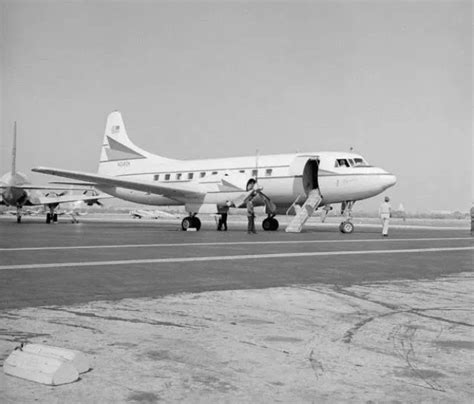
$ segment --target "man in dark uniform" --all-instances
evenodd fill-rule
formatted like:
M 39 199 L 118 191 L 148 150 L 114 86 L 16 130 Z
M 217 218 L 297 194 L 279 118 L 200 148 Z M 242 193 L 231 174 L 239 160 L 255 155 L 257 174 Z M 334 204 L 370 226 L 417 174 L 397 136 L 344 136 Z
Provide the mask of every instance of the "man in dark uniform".
M 220 231 L 222 230 L 227 231 L 227 221 L 228 211 L 232 204 L 230 201 L 226 201 L 226 204 L 222 211 L 221 211 L 219 220 L 218 221 L 218 225 L 217 230 Z

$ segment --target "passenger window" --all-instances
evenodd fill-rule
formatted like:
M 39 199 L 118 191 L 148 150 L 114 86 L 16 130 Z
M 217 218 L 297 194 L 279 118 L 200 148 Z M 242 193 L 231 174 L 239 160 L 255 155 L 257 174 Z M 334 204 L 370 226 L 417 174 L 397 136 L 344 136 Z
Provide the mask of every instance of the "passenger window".
M 159 179 L 159 174 L 155 174 L 157 175 L 154 175 L 154 181 L 158 181 Z
M 257 177 L 258 173 L 258 171 L 259 170 L 256 169 L 252 170 L 252 175 L 253 177 Z
M 170 180 L 170 174 L 165 174 L 165 180 L 168 181 Z
M 239 173 L 245 173 L 245 170 L 239 170 Z
M 182 173 L 177 173 L 176 176 L 176 180 L 181 180 L 182 176 Z
M 200 172 L 200 178 L 201 178 L 205 177 L 206 173 L 207 172 Z
M 266 169 L 265 174 L 267 176 L 271 176 L 272 174 L 272 169 Z
M 191 180 L 193 179 L 193 173 L 188 173 L 188 179 Z
M 216 175 L 219 173 L 217 171 L 213 171 L 212 174 L 212 175 Z

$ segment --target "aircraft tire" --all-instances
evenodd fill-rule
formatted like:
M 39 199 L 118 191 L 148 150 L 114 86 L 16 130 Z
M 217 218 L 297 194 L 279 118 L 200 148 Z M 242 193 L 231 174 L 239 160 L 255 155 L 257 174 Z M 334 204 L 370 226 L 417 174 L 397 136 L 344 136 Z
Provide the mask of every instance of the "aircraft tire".
M 57 222 L 58 221 L 58 217 L 57 213 L 54 213 L 53 216 L 53 222 Z
M 21 223 L 21 216 L 17 216 L 17 223 Z
M 181 225 L 183 231 L 187 231 L 189 228 L 193 227 L 192 224 L 192 219 L 191 217 L 187 217 L 183 219 Z
M 49 224 L 50 224 L 51 220 L 51 215 L 52 214 L 48 213 L 46 215 L 46 223 Z
M 270 218 L 267 218 L 262 221 L 262 227 L 264 231 L 268 231 L 272 230 L 272 223 Z
M 201 227 L 201 222 L 199 218 L 195 217 L 194 216 L 191 220 L 192 224 L 192 227 L 197 229 L 195 230 L 198 231 L 199 231 Z
M 349 221 L 345 221 L 340 224 L 340 230 L 342 233 L 349 234 L 353 233 L 354 229 L 354 225 Z
M 273 231 L 277 231 L 279 227 L 279 223 L 277 219 L 273 218 L 270 219 L 271 225 L 271 226 L 270 230 Z

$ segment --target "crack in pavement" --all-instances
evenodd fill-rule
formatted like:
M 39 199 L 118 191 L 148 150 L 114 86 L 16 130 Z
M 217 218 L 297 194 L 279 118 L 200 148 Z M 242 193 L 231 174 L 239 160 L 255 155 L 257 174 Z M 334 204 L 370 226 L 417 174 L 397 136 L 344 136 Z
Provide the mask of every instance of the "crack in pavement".
M 107 320 L 114 321 L 120 321 L 134 323 L 154 325 L 163 326 L 167 326 L 183 328 L 194 328 L 189 326 L 178 324 L 170 322 L 158 321 L 145 321 L 138 319 L 131 319 L 113 316 L 100 316 L 94 313 L 86 313 L 82 312 L 50 307 L 44 307 L 45 310 L 48 310 L 73 314 L 78 316 L 94 318 Z

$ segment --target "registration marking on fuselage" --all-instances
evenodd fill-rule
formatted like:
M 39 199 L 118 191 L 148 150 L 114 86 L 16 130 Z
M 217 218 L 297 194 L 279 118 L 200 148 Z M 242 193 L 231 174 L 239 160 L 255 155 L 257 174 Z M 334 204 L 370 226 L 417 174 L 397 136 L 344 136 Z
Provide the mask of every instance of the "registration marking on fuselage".
M 383 250 L 333 251 L 317 252 L 287 253 L 257 254 L 235 255 L 209 256 L 180 257 L 172 258 L 138 259 L 102 261 L 81 262 L 46 263 L 42 264 L 30 264 L 8 265 L 0 266 L 0 270 L 40 269 L 50 268 L 54 269 L 76 267 L 111 266 L 146 264 L 202 262 L 211 261 L 253 260 L 258 259 L 293 258 L 300 258 L 320 256 L 366 255 L 377 254 L 422 253 L 432 253 L 474 250 L 474 246 L 467 247 L 453 247 L 427 248 Z
M 362 239 L 330 240 L 293 240 L 257 241 L 259 240 L 245 241 L 213 242 L 179 243 L 136 244 L 101 245 L 63 246 L 24 247 L 0 248 L 0 251 L 12 252 L 17 251 L 30 251 L 53 250 L 97 249 L 147 248 L 174 247 L 191 247 L 214 246 L 251 245 L 303 244 L 320 244 L 343 243 L 374 242 L 380 242 L 384 243 L 391 242 L 430 241 L 449 241 L 472 240 L 472 237 L 442 237 L 438 238 L 405 238 L 396 239 L 392 238 L 388 239 Z

